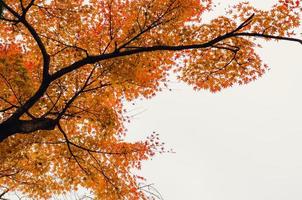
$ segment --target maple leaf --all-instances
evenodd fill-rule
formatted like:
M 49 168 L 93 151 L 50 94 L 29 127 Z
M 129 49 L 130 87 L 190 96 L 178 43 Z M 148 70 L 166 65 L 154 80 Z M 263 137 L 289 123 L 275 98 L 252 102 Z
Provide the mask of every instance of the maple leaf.
M 96 199 L 148 199 L 138 182 L 145 179 L 132 174 L 133 169 L 141 169 L 141 162 L 153 156 L 156 152 L 165 150 L 157 135 L 153 134 L 144 141 L 127 142 L 122 139 L 126 133 L 124 122 L 129 120 L 124 114 L 123 100 L 135 100 L 140 97 L 151 98 L 167 84 L 168 73 L 176 73 L 181 80 L 191 85 L 197 90 L 205 89 L 214 92 L 236 85 L 246 84 L 255 80 L 266 72 L 267 68 L 255 50 L 259 45 L 259 39 L 297 42 L 302 44 L 302 40 L 296 37 L 294 30 L 300 25 L 301 15 L 301 2 L 294 0 L 280 0 L 269 10 L 260 10 L 255 8 L 248 2 L 240 3 L 230 9 L 227 16 L 220 16 L 207 23 L 202 20 L 205 12 L 211 11 L 213 6 L 211 0 L 92 0 L 88 1 L 78 0 L 71 1 L 65 0 L 1 0 L 0 5 L 0 163 L 0 185 L 5 189 L 3 196 L 8 191 L 20 191 L 34 199 L 44 199 L 83 187 L 91 191 Z

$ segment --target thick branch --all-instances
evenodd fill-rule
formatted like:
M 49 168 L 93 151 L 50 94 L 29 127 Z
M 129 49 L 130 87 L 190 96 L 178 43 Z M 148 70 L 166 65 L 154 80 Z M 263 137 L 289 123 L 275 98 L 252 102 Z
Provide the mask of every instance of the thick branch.
M 286 37 L 269 35 L 256 33 L 251 33 L 244 32 L 240 33 L 228 33 L 218 37 L 208 42 L 200 44 L 186 45 L 179 45 L 175 46 L 163 45 L 147 47 L 134 47 L 134 49 L 129 50 L 121 52 L 116 52 L 105 54 L 93 56 L 89 56 L 81 60 L 74 63 L 69 66 L 62 69 L 51 75 L 51 81 L 55 80 L 63 76 L 68 73 L 78 69 L 83 66 L 87 64 L 94 64 L 94 63 L 109 59 L 122 57 L 142 53 L 160 51 L 178 51 L 194 49 L 201 49 L 210 47 L 214 45 L 219 42 L 229 38 L 241 36 L 255 37 L 271 39 L 282 40 L 297 42 L 302 43 L 301 39 Z
M 14 135 L 17 133 L 25 134 L 32 133 L 39 130 L 52 130 L 54 129 L 56 125 L 56 121 L 52 119 L 44 118 L 39 118 L 41 119 L 27 120 L 15 120 L 12 122 L 5 122 L 1 124 L 0 125 L 0 142 L 12 135 Z
M 117 51 L 91 56 L 87 55 L 87 57 L 75 62 L 68 66 L 64 67 L 51 75 L 48 74 L 49 61 L 49 57 L 39 35 L 31 25 L 26 21 L 25 16 L 21 16 L 4 3 L 5 8 L 9 10 L 29 31 L 38 44 L 43 56 L 43 80 L 39 88 L 33 96 L 26 102 L 22 106 L 18 107 L 14 114 L 6 121 L 0 125 L 0 134 L 1 132 L 0 141 L 1 141 L 11 135 L 18 133 L 26 133 L 33 132 L 37 130 L 46 130 L 53 129 L 56 124 L 50 119 L 34 119 L 29 121 L 23 121 L 18 119 L 25 113 L 44 95 L 51 83 L 65 75 L 78 69 L 88 64 L 94 64 L 101 61 L 111 59 L 123 57 L 143 53 L 159 51 L 178 51 L 196 49 L 203 49 L 211 47 L 218 47 L 218 43 L 229 38 L 240 37 L 254 37 L 258 38 L 282 40 L 297 42 L 302 44 L 302 40 L 301 39 L 279 36 L 257 33 L 239 32 L 251 22 L 253 15 L 231 32 L 225 34 L 204 43 L 198 44 L 169 46 L 171 45 L 161 45 L 145 47 L 132 47 L 131 49 L 127 49 L 123 51 Z M 81 93 L 90 91 L 90 89 L 84 90 L 89 82 L 86 82 L 83 90 L 79 92 L 74 96 L 60 113 L 56 122 L 61 118 L 72 103 L 79 95 Z M 52 125 L 48 126 L 44 123 L 48 120 Z

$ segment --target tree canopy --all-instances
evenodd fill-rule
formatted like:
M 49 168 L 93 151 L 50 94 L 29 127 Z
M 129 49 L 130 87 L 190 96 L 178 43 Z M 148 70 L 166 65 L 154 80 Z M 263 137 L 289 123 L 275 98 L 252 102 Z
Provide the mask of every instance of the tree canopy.
M 145 141 L 127 142 L 123 139 L 126 133 L 124 122 L 129 120 L 125 114 L 123 103 L 141 97 L 150 98 L 167 85 L 169 73 L 176 73 L 179 79 L 191 85 L 197 90 L 203 89 L 217 92 L 224 88 L 249 83 L 264 74 L 267 68 L 255 50 L 259 45 L 259 39 L 270 40 L 283 40 L 302 44 L 302 40 L 295 34 L 295 28 L 299 27 L 302 13 L 299 0 L 278 0 L 270 10 L 260 10 L 253 7 L 250 3 L 244 2 L 231 7 L 224 16 L 220 16 L 209 22 L 204 22 L 203 15 L 208 12 L 213 12 L 213 4 L 211 0 L 45 0 L 0 0 L 0 168 L 0 185 L 4 196 L 7 191 L 20 191 L 35 199 L 47 199 L 54 195 L 84 187 L 93 192 L 96 199 L 149 199 L 139 182 L 144 179 L 132 173 L 134 168 L 140 169 L 142 161 L 151 157 L 157 152 L 166 151 L 154 132 Z

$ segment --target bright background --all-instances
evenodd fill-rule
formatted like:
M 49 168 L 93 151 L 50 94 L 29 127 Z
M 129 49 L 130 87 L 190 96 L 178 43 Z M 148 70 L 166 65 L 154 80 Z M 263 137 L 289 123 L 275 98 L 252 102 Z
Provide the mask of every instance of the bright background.
M 136 101 L 134 105 L 128 104 L 129 115 L 133 115 L 131 123 L 127 125 L 130 139 L 144 138 L 154 131 L 159 134 L 162 141 L 166 143 L 166 148 L 172 148 L 177 153 L 159 155 L 144 163 L 141 173 L 159 190 L 165 200 L 302 200 L 302 194 L 302 105 L 302 61 L 302 45 L 290 42 L 270 42 L 265 44 L 258 51 L 262 58 L 271 68 L 263 77 L 252 83 L 243 86 L 231 88 L 215 94 L 204 91 L 195 92 L 190 86 L 172 81 L 170 85 L 172 92 L 164 91 L 151 100 Z M 274 1 L 270 0 L 262 1 L 252 1 L 257 7 L 268 8 Z M 222 13 L 226 5 L 237 1 L 222 2 L 216 7 L 215 14 Z

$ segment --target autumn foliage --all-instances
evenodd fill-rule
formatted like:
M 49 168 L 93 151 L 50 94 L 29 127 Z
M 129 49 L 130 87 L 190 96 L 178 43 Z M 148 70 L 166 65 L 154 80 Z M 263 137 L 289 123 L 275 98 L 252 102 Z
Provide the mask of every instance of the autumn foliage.
M 269 10 L 258 10 L 248 3 L 240 3 L 230 8 L 225 15 L 206 22 L 202 19 L 204 14 L 215 10 L 210 0 L 18 0 L 0 0 L 0 164 L 0 185 L 3 192 L 19 191 L 35 199 L 47 199 L 56 194 L 60 194 L 83 187 L 93 192 L 96 199 L 149 199 L 143 188 L 140 184 L 144 179 L 133 174 L 133 169 L 140 169 L 142 161 L 148 159 L 157 152 L 164 152 L 163 145 L 154 133 L 145 140 L 132 143 L 122 140 L 126 133 L 123 122 L 128 121 L 122 104 L 127 100 L 133 100 L 139 97 L 151 98 L 168 83 L 168 73 L 176 73 L 179 79 L 191 85 L 197 90 L 205 89 L 216 92 L 234 85 L 249 83 L 265 73 L 267 68 L 256 51 L 260 39 L 269 40 L 283 40 L 302 43 L 293 31 L 300 25 L 301 15 L 301 1 L 280 0 Z

